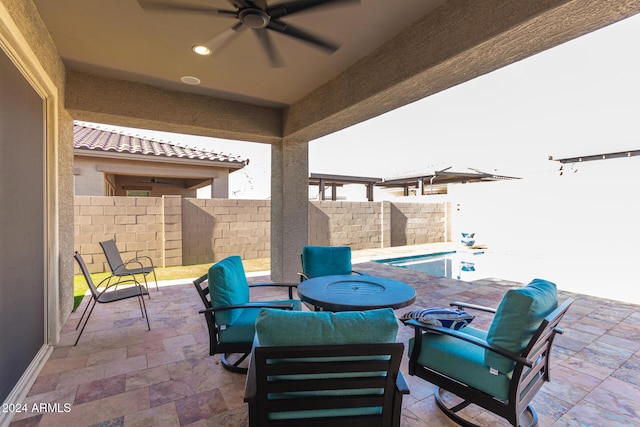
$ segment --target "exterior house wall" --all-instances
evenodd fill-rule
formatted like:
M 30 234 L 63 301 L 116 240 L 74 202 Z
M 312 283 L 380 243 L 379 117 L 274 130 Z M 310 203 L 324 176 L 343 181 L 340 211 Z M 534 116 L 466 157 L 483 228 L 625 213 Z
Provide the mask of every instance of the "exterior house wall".
M 200 180 L 208 178 L 212 181 L 212 196 L 218 198 L 228 198 L 228 168 L 204 165 L 180 164 L 176 162 L 166 163 L 149 160 L 118 158 L 98 157 L 83 155 L 74 155 L 74 170 L 75 194 L 79 196 L 107 196 L 106 179 L 112 185 L 115 196 L 126 196 L 126 190 L 149 190 L 151 197 L 160 197 L 164 195 L 179 195 L 183 197 L 196 197 L 197 189 L 186 185 L 154 184 L 149 182 L 150 176 L 167 177 L 184 177 L 184 181 L 190 177 Z M 167 183 L 173 180 L 165 179 Z M 137 176 L 142 174 L 146 176 Z
M 115 238 L 124 259 L 145 255 L 151 257 L 157 266 L 170 266 L 204 264 L 220 260 L 230 255 L 239 255 L 244 259 L 270 258 L 271 202 L 266 200 L 206 199 L 189 199 L 178 196 L 140 197 L 75 196 L 75 249 L 82 254 L 91 272 L 104 272 L 109 268 L 98 242 Z M 355 249 L 450 241 L 447 203 L 407 203 L 375 202 L 311 201 L 309 205 L 309 218 L 308 243 L 312 245 L 347 245 Z

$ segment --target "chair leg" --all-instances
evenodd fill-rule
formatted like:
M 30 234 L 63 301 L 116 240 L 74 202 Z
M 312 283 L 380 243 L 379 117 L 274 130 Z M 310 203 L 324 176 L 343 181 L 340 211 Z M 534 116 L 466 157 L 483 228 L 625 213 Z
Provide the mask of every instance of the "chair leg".
M 155 269 L 153 270 L 152 271 L 154 278 L 154 279 L 156 286 L 156 290 L 159 291 L 158 283 L 157 278 L 155 271 Z
M 231 354 L 240 354 L 238 353 L 222 353 L 221 356 L 221 362 L 224 368 L 232 372 L 246 374 L 248 370 L 247 367 L 239 366 L 248 357 L 250 353 L 245 353 L 240 356 L 235 362 L 230 362 L 228 359 Z
M 441 394 L 443 390 L 440 386 L 436 386 L 434 392 L 434 397 L 437 405 L 442 412 L 449 418 L 462 427 L 482 427 L 467 420 L 458 415 L 457 412 L 469 406 L 472 402 L 468 401 L 464 401 L 454 406 L 450 407 L 445 404 Z M 526 427 L 536 427 L 538 423 L 538 417 L 535 409 L 531 404 L 527 406 L 524 412 L 528 412 L 531 418 L 531 422 Z M 520 425 L 521 417 L 517 417 L 515 422 L 517 427 L 525 427 Z
M 77 325 L 75 329 L 77 330 L 80 325 L 80 324 L 84 318 L 85 315 L 88 309 L 92 302 L 94 302 L 95 305 L 95 301 L 93 297 L 91 297 L 87 304 Z
M 87 324 L 91 314 L 92 314 L 92 312 L 95 307 L 97 301 L 96 300 L 92 298 L 93 304 L 90 309 L 86 319 L 74 344 L 74 346 L 76 346 Z M 85 310 L 86 312 L 86 307 Z M 84 312 L 83 315 L 84 317 Z M 77 331 L 77 326 L 76 329 Z
M 143 317 L 147 319 L 146 320 L 148 326 L 148 330 L 150 331 L 150 327 L 148 315 L 146 310 L 146 306 L 144 300 L 143 295 L 142 295 L 138 297 L 139 304 L 141 302 L 142 307 L 143 311 Z
M 471 402 L 467 401 L 464 401 L 459 404 L 452 407 L 448 407 L 444 402 L 441 395 L 442 389 L 437 385 L 434 390 L 434 397 L 437 405 L 444 414 L 449 418 L 459 425 L 465 427 L 481 427 L 457 415 L 457 412 L 467 407 Z

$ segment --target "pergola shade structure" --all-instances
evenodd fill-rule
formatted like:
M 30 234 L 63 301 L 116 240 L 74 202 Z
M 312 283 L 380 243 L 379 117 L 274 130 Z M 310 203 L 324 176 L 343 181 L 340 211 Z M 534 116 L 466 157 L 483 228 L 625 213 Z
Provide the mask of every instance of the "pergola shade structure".
M 470 168 L 465 171 L 457 171 L 450 168 L 446 168 L 441 170 L 432 172 L 427 174 L 422 174 L 398 178 L 392 178 L 383 180 L 375 185 L 387 188 L 402 188 L 405 196 L 409 196 L 409 190 L 413 188 L 417 189 L 416 194 L 421 195 L 436 191 L 436 187 L 441 189 L 443 185 L 452 184 L 460 184 L 476 182 L 486 182 L 515 179 L 519 178 L 482 172 L 482 171 Z
M 337 188 L 349 184 L 363 184 L 365 187 L 365 193 L 368 200 L 373 202 L 374 198 L 373 189 L 375 185 L 381 181 L 381 178 L 367 177 L 352 176 L 311 173 L 309 179 L 309 186 L 318 186 L 319 192 L 319 200 L 326 200 L 326 187 L 331 187 L 331 200 L 337 200 Z

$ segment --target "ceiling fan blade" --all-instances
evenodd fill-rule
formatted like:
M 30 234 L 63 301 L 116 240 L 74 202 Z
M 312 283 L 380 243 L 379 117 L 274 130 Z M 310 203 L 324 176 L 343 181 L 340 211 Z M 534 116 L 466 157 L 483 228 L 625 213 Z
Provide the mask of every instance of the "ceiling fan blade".
M 252 7 L 251 1 L 247 0 L 228 0 L 232 5 L 238 8 L 243 8 Z
M 238 12 L 235 10 L 228 10 L 200 5 L 179 4 L 169 0 L 137 0 L 142 9 L 149 11 L 170 11 L 203 13 L 217 15 L 236 17 Z
M 249 6 L 256 8 L 266 11 L 268 6 L 267 5 L 266 0 L 245 0 L 252 5 Z
M 266 28 L 289 36 L 296 39 L 304 41 L 312 45 L 320 48 L 331 53 L 335 52 L 340 46 L 331 42 L 322 39 L 306 32 L 292 25 L 284 23 L 278 20 L 272 19 Z
M 267 54 L 272 67 L 279 68 L 284 66 L 284 62 L 276 47 L 275 47 L 269 34 L 263 27 L 259 29 L 254 29 L 254 33 L 257 37 L 260 43 Z
M 286 15 L 289 15 L 321 6 L 329 6 L 348 3 L 360 3 L 360 0 L 294 0 L 292 1 L 276 5 L 266 8 L 267 13 L 274 19 L 276 19 Z
M 209 48 L 212 54 L 214 54 L 220 49 L 234 36 L 239 32 L 247 28 L 243 23 L 239 22 L 233 26 L 224 31 L 201 45 Z

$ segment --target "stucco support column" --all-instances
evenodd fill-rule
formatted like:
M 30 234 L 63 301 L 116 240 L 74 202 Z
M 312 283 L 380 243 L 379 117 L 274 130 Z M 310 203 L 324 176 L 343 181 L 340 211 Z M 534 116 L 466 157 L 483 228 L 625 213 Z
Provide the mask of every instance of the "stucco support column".
M 297 282 L 300 269 L 300 256 L 302 247 L 308 243 L 308 141 L 293 141 L 287 140 L 276 144 L 272 144 L 271 173 L 271 280 L 279 282 Z
M 229 197 L 229 178 L 227 174 L 220 174 L 212 179 L 211 190 L 211 198 L 225 198 L 225 199 Z

